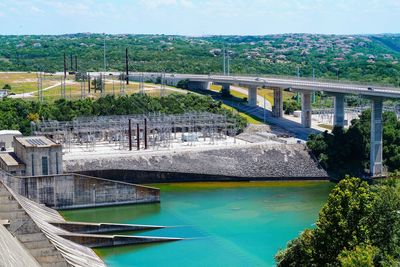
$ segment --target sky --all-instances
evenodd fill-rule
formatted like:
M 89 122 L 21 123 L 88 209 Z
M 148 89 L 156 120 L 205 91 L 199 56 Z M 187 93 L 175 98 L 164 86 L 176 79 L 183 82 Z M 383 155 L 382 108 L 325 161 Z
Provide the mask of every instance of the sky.
M 44 0 L 0 0 L 0 34 L 60 34 L 84 32 L 116 34 L 172 34 L 196 36 L 203 35 L 259 35 L 283 33 L 360 34 L 385 33 L 400 33 L 400 0 L 116 0 L 112 1 L 98 0 L 76 0 L 72 1 Z

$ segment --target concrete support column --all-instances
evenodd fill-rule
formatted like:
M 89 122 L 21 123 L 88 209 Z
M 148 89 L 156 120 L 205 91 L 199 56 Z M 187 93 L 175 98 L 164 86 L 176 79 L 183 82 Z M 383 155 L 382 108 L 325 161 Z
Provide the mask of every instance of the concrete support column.
M 344 94 L 335 94 L 334 99 L 334 120 L 333 125 L 335 126 L 344 127 L 345 112 L 344 111 Z
M 209 90 L 210 88 L 210 82 L 193 81 L 189 81 L 188 85 L 188 89 L 193 90 Z
M 283 116 L 283 89 L 281 88 L 274 88 L 273 91 L 274 102 L 272 108 L 272 113 L 273 117 L 277 117 L 279 118 Z
M 248 88 L 248 105 L 252 107 L 257 107 L 257 86 L 252 86 Z
M 302 95 L 302 106 L 301 121 L 302 125 L 306 128 L 310 128 L 311 126 L 312 113 L 311 100 L 311 92 L 303 92 Z
M 382 135 L 383 126 L 382 128 L 382 121 L 383 99 L 381 98 L 372 98 L 371 113 L 371 140 L 370 163 L 370 174 L 373 176 L 378 176 L 382 174 L 382 152 L 383 148 Z
M 219 84 L 222 86 L 222 90 L 221 91 L 222 95 L 227 96 L 231 95 L 230 94 L 230 84 L 225 84 L 225 83 L 223 84 Z

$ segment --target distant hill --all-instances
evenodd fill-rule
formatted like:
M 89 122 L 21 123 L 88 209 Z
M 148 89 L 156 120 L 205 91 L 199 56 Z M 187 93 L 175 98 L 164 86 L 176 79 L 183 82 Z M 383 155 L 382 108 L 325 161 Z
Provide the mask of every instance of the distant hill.
M 124 71 L 125 48 L 129 47 L 130 71 L 159 71 L 189 73 L 222 73 L 222 52 L 225 46 L 230 56 L 231 73 L 252 74 L 264 74 L 297 75 L 297 67 L 301 76 L 311 77 L 314 69 L 316 77 L 335 78 L 388 83 L 400 85 L 400 34 L 374 35 L 330 35 L 290 34 L 259 36 L 208 36 L 200 37 L 153 35 L 106 35 L 82 33 L 75 34 L 52 36 L 45 35 L 13 36 L 0 36 L 0 71 L 61 71 L 63 67 L 63 53 L 67 54 L 67 66 L 71 70 L 70 55 L 76 55 L 78 59 L 78 71 L 92 71 L 103 70 L 103 51 L 104 37 L 106 41 L 107 71 Z

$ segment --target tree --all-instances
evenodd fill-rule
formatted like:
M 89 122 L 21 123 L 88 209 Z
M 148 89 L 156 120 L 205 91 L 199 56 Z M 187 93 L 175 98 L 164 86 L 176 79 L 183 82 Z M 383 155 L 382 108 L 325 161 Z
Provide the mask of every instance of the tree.
M 11 86 L 9 84 L 5 84 L 3 87 L 3 89 L 10 90 L 11 90 Z
M 330 194 L 327 202 L 320 212 L 318 220 L 316 224 L 316 228 L 312 230 L 306 230 L 300 237 L 289 243 L 287 248 L 277 254 L 276 258 L 278 266 L 303 266 L 303 263 L 310 266 L 333 266 L 338 265 L 338 257 L 344 249 L 351 250 L 355 249 L 357 245 L 368 243 L 369 239 L 369 226 L 367 218 L 371 214 L 376 195 L 367 183 L 357 178 L 352 178 L 346 177 L 337 184 Z
M 379 249 L 373 246 L 369 245 L 364 245 L 360 246 L 356 246 L 353 250 L 349 251 L 345 249 L 339 256 L 338 259 L 341 267 L 356 267 L 360 266 L 365 267 L 373 267 L 375 266 L 374 261 L 375 258 L 377 253 L 378 253 Z

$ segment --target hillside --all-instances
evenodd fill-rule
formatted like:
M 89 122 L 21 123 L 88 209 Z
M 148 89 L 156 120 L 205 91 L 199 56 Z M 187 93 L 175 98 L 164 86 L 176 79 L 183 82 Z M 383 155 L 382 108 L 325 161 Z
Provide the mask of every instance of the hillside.
M 287 34 L 283 35 L 253 36 L 214 36 L 196 37 L 153 35 L 106 35 L 107 65 L 107 71 L 122 71 L 124 67 L 125 48 L 130 47 L 130 71 L 160 71 L 188 73 L 222 73 L 222 50 L 225 46 L 229 52 L 231 60 L 231 73 L 296 75 L 299 66 L 301 76 L 311 77 L 314 67 L 316 77 L 335 78 L 388 83 L 400 85 L 400 34 L 394 35 L 362 35 L 349 36 L 298 34 Z M 70 55 L 76 55 L 78 59 L 78 69 L 82 71 L 90 71 L 103 70 L 103 51 L 104 35 L 83 33 L 79 34 L 52 36 L 39 35 L 19 36 L 0 36 L 0 71 L 61 71 L 63 67 L 63 52 L 68 55 L 67 61 L 70 66 Z

